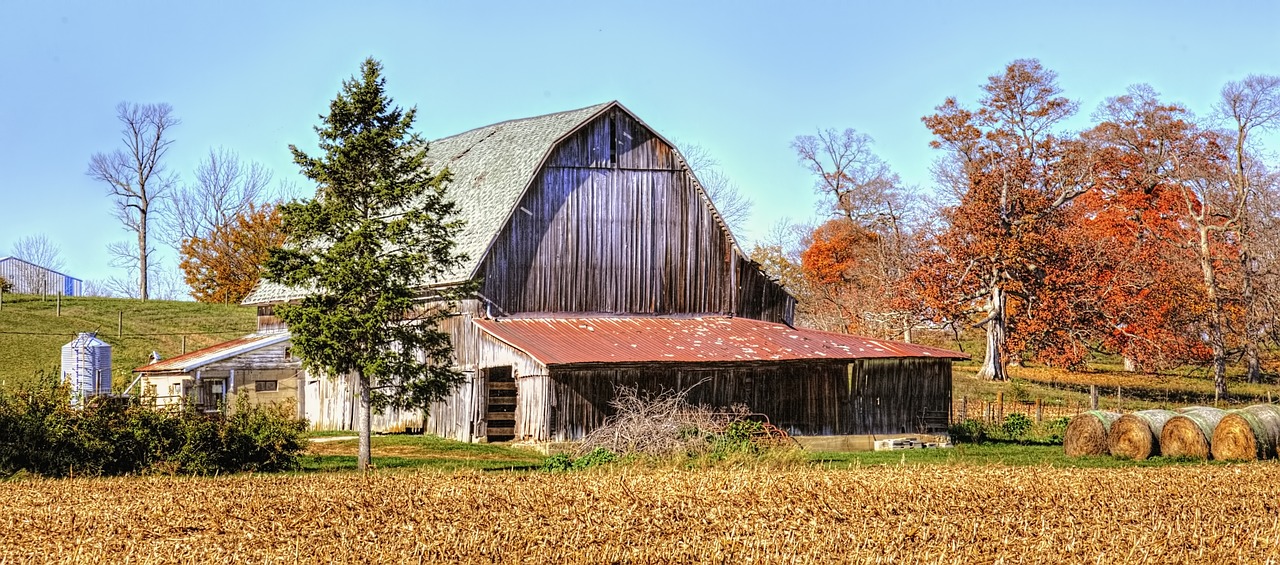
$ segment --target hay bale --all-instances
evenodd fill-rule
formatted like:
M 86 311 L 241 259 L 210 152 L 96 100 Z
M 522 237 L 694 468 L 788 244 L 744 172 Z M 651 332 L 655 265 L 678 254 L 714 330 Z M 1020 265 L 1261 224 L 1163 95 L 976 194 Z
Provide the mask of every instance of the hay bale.
M 1136 460 L 1142 460 L 1160 454 L 1159 439 L 1166 422 L 1178 413 L 1168 410 L 1145 410 L 1122 415 L 1112 424 L 1108 433 L 1108 447 L 1111 455 Z
M 1064 435 L 1064 451 L 1067 456 L 1106 455 L 1108 451 L 1108 435 L 1111 425 L 1121 415 L 1117 413 L 1094 410 L 1075 415 L 1069 422 Z
M 1180 410 L 1178 414 L 1168 420 L 1165 424 L 1161 433 L 1159 442 L 1162 455 L 1169 457 L 1182 457 L 1198 459 L 1208 459 L 1210 455 L 1210 444 L 1215 428 L 1225 414 L 1224 410 L 1211 407 L 1189 407 Z
M 1280 439 L 1280 407 L 1268 404 L 1249 406 L 1245 408 L 1229 411 L 1223 417 L 1213 432 L 1211 446 L 1214 459 L 1240 461 L 1272 458 L 1276 456 L 1276 447 Z

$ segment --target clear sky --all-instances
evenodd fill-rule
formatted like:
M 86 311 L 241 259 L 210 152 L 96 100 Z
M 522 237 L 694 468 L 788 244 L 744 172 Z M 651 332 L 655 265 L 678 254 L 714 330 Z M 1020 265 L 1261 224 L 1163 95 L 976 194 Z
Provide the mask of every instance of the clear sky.
M 105 187 L 84 175 L 91 155 L 121 147 L 115 104 L 169 102 L 181 121 L 166 165 L 186 181 L 211 148 L 224 147 L 310 189 L 290 160 L 288 143 L 314 149 L 317 117 L 367 55 L 382 60 L 390 93 L 401 106 L 418 106 L 418 131 L 429 140 L 499 121 L 619 100 L 668 139 L 702 145 L 756 206 L 742 239 L 749 244 L 781 219 L 811 220 L 816 212 L 812 181 L 789 148 L 792 138 L 822 128 L 854 128 L 875 138 L 877 151 L 908 183 L 931 189 L 929 166 L 936 158 L 920 119 L 950 95 L 971 106 L 980 97 L 980 85 L 1015 58 L 1036 58 L 1058 75 L 1065 94 L 1081 103 L 1080 129 L 1100 102 L 1141 81 L 1199 113 L 1207 113 L 1224 83 L 1252 73 L 1280 74 L 1280 4 L 1271 2 L 982 2 L 754 2 L 750 1 L 522 2 L 140 2 L 8 1 L 0 11 L 0 255 L 7 255 L 17 238 L 42 232 L 62 249 L 67 274 L 87 280 L 124 275 L 109 266 L 104 246 L 130 237 L 112 216 Z M 174 254 L 165 249 L 168 266 L 176 270 Z

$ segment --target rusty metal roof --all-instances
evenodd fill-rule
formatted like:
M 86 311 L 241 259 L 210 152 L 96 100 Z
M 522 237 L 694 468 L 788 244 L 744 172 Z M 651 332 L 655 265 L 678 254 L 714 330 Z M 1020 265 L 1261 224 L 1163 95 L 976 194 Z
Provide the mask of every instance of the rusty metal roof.
M 282 342 L 291 338 L 291 334 L 287 332 L 272 332 L 274 333 L 255 334 L 225 342 L 175 357 L 133 369 L 134 373 L 145 372 L 151 373 L 158 372 L 188 372 L 203 366 L 267 346 Z
M 948 350 L 900 342 L 800 328 L 743 318 L 718 317 L 675 318 L 626 317 L 603 318 L 535 318 L 479 319 L 474 322 L 487 333 L 523 351 L 547 366 L 598 363 L 786 361 L 793 360 L 846 360 L 876 358 L 928 358 L 967 359 L 968 355 Z

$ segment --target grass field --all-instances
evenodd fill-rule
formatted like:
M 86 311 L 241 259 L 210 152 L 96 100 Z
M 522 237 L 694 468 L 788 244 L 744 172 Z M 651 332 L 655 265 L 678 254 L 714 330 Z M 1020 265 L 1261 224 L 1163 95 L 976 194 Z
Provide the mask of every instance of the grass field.
M 1245 465 L 1107 469 L 1065 469 L 1045 467 L 894 465 L 837 470 L 816 468 L 722 468 L 697 470 L 613 468 L 574 473 L 453 472 L 335 473 L 211 478 L 151 478 L 9 482 L 0 486 L 0 563 L 466 563 L 902 563 L 1268 563 L 1280 557 L 1280 484 L 1273 480 L 1280 468 L 1271 462 Z
M 837 452 L 803 451 L 780 456 L 762 463 L 766 466 L 793 468 L 806 467 L 832 469 L 910 465 L 921 466 L 981 466 L 996 465 L 1013 467 L 1112 468 L 1207 465 L 1202 461 L 1180 460 L 1156 457 L 1141 462 L 1109 457 L 1066 457 L 1060 445 L 1020 445 L 1008 443 L 984 443 L 975 445 L 962 444 L 952 448 L 867 452 Z M 539 468 L 545 458 L 539 453 L 516 446 L 462 443 L 431 436 L 405 435 L 387 435 L 372 437 L 372 464 L 380 470 L 448 472 L 462 470 L 496 471 L 501 470 L 527 471 Z M 325 438 L 311 444 L 302 459 L 303 470 L 309 472 L 355 471 L 357 439 Z M 633 466 L 647 468 L 697 468 L 703 466 L 700 461 L 676 461 L 672 462 L 642 462 Z M 737 463 L 753 467 L 758 461 L 745 459 Z
M 35 381 L 38 371 L 57 376 L 59 370 L 61 347 L 72 340 L 78 332 L 94 331 L 113 348 L 113 384 L 118 387 L 127 386 L 132 379 L 130 370 L 148 362 L 151 351 L 158 351 L 165 359 L 181 354 L 184 335 L 188 352 L 251 333 L 256 329 L 255 309 L 238 306 L 171 301 L 143 301 L 123 299 L 80 297 L 63 297 L 59 316 L 55 298 L 43 300 L 38 296 L 6 294 L 0 310 L 0 388 L 10 388 Z M 120 317 L 123 312 L 123 327 L 121 332 Z

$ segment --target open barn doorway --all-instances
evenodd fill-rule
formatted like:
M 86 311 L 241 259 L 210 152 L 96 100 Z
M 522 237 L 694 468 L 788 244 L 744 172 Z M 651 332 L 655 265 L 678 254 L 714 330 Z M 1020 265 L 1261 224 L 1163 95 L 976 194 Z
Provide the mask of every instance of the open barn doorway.
M 515 426 L 517 398 L 518 393 L 512 366 L 500 366 L 483 369 L 486 386 L 486 438 L 490 442 L 515 440 Z

